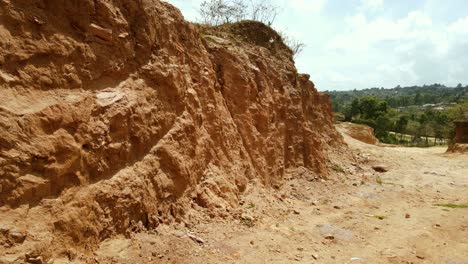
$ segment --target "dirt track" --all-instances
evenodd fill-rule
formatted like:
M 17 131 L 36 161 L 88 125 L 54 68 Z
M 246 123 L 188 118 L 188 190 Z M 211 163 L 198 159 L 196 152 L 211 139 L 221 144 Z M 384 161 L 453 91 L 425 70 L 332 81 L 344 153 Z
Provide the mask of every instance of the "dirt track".
M 468 204 L 468 155 L 444 154 L 445 149 L 441 147 L 425 149 L 378 146 L 369 145 L 345 136 L 346 141 L 355 155 L 363 157 L 359 164 L 340 163 L 338 167 L 345 171 L 324 182 L 311 182 L 301 179 L 291 180 L 280 188 L 279 194 L 258 191 L 262 188 L 251 188 L 244 202 L 243 209 L 246 220 L 233 220 L 201 221 L 198 225 L 191 227 L 190 232 L 204 241 L 199 244 L 187 236 L 188 227 L 175 229 L 160 227 L 157 235 L 145 233 L 136 234 L 133 239 L 116 239 L 104 242 L 96 256 L 101 261 L 131 262 L 137 258 L 151 262 L 178 263 L 413 263 L 468 263 L 468 209 L 433 206 L 447 203 Z M 385 164 L 390 171 L 384 173 L 376 173 L 370 168 L 376 164 Z

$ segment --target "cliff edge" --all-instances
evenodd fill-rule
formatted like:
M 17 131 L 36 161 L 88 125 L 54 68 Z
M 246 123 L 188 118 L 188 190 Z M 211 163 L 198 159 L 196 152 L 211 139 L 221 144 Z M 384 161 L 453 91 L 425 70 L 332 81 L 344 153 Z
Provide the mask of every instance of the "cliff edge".
M 206 208 L 215 216 L 231 213 L 238 204 L 239 198 L 253 180 L 268 188 L 276 185 L 298 168 L 304 168 L 313 177 L 327 177 L 327 151 L 343 142 L 334 127 L 331 106 L 327 96 L 317 92 L 308 75 L 298 74 L 290 51 L 275 32 L 261 23 L 249 21 L 213 28 L 199 26 L 185 22 L 179 10 L 169 4 L 155 0 L 70 1 L 66 0 L 0 0 L 0 144 L 0 256 L 0 261 L 21 262 L 26 252 L 31 259 L 59 253 L 68 246 L 91 250 L 102 240 L 117 234 L 126 234 L 139 225 L 151 229 L 162 223 L 187 222 L 187 208 Z

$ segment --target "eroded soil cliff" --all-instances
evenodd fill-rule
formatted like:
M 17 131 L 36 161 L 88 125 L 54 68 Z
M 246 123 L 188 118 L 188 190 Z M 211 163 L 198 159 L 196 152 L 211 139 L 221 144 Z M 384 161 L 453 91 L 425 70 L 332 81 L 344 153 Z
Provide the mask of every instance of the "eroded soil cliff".
M 101 240 L 119 234 L 127 234 L 138 228 L 152 229 L 163 223 L 179 222 L 190 223 L 189 208 L 199 208 L 213 217 L 239 217 L 236 209 L 240 197 L 251 182 L 258 182 L 266 188 L 275 187 L 299 169 L 302 176 L 314 179 L 327 176 L 327 151 L 343 142 L 334 128 L 331 107 L 327 96 L 318 93 L 308 75 L 297 74 L 291 52 L 275 32 L 260 23 L 246 22 L 218 28 L 199 27 L 185 22 L 180 12 L 171 5 L 155 0 L 70 1 L 66 0 L 0 0 L 0 146 L 0 261 L 11 262 L 33 261 L 59 254 L 66 255 L 69 247 L 91 252 Z

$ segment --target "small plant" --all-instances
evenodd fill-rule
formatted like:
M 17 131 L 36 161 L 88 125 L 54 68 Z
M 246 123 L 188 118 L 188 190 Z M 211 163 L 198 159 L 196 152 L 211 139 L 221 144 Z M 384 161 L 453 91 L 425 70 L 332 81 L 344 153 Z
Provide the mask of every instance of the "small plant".
M 455 209 L 456 208 L 468 208 L 468 205 L 464 204 L 456 204 L 449 203 L 445 204 L 434 204 L 435 206 L 444 207 Z
M 246 208 L 248 209 L 252 209 L 255 208 L 255 204 L 253 202 L 249 202 L 249 203 Z
M 332 169 L 337 172 L 344 173 L 346 172 L 344 170 L 340 165 L 333 163 L 332 162 L 331 167 Z
M 384 220 L 386 217 L 387 216 L 379 215 L 374 215 L 375 218 L 380 220 Z
M 243 219 L 242 218 L 241 223 L 248 227 L 252 227 L 254 226 L 254 222 L 252 220 L 248 219 Z
M 376 182 L 380 185 L 384 184 L 383 183 L 383 181 L 381 177 L 379 176 L 376 177 Z

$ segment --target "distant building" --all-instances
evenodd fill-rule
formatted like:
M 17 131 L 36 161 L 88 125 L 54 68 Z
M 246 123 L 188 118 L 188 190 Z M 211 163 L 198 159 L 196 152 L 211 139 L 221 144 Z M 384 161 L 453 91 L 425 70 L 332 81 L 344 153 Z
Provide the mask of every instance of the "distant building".
M 468 143 L 468 121 L 459 121 L 455 122 L 455 134 L 454 143 Z

